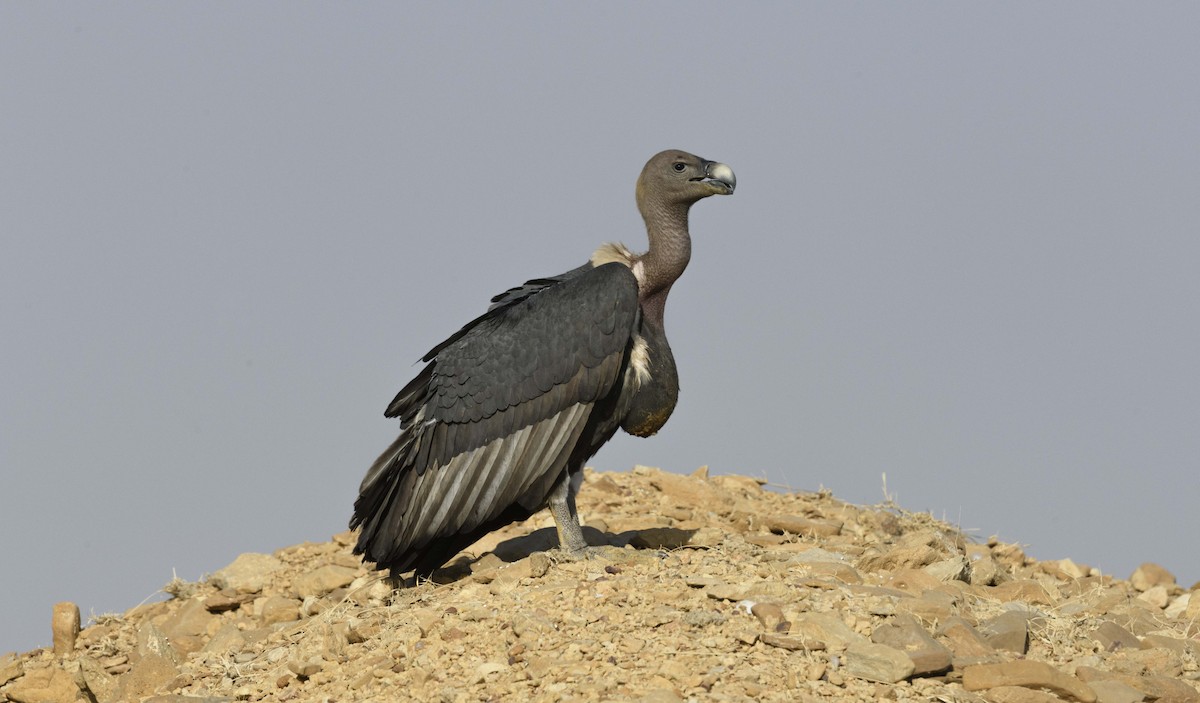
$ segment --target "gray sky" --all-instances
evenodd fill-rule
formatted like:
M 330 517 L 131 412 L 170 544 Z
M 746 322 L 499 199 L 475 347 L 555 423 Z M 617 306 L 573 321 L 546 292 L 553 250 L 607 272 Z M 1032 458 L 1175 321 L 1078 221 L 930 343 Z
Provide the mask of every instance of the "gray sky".
M 592 461 L 599 469 L 624 470 L 639 462 L 685 473 L 702 464 L 869 504 L 882 500 L 881 473 L 904 508 L 930 511 L 980 535 L 1025 543 L 1037 558 L 1069 557 L 1125 577 L 1143 560 L 1161 562 L 1187 584 L 1200 579 L 1195 543 L 1200 431 L 1200 196 L 1200 6 L 1193 4 L 521 4 L 90 4 L 65 2 L 0 4 L 0 526 L 3 550 L 0 651 L 48 644 L 51 603 L 71 599 L 91 614 L 131 608 L 177 574 L 193 581 L 247 551 L 265 551 L 344 530 L 360 476 L 397 431 L 381 413 L 425 351 L 484 309 L 490 296 L 526 279 L 574 268 L 606 239 L 645 247 L 632 184 L 647 157 L 664 148 L 682 148 L 734 166 L 739 192 L 693 209 L 694 259 L 672 295 L 666 321 L 683 382 L 682 402 L 666 429 L 650 441 L 620 435 Z

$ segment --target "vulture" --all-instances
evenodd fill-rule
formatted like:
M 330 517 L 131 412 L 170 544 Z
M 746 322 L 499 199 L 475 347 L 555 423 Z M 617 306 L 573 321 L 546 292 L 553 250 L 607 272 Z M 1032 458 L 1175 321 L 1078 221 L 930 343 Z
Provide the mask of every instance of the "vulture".
M 400 435 L 370 467 L 361 483 L 350 527 L 361 528 L 354 551 L 396 577 L 409 571 L 424 577 L 488 533 L 548 507 L 555 521 L 561 550 L 575 556 L 587 549 L 575 503 L 585 462 L 620 429 L 640 437 L 654 435 L 676 407 L 679 389 L 676 365 L 664 329 L 664 309 L 670 289 L 689 263 L 692 247 L 687 223 L 690 206 L 708 196 L 733 194 L 736 181 L 731 167 L 678 150 L 668 150 L 651 157 L 636 182 L 636 200 L 648 234 L 648 251 L 637 255 L 618 242 L 601 245 L 584 265 L 559 275 L 534 279 L 494 297 L 488 310 L 421 357 L 426 364 L 385 409 L 385 417 L 400 419 Z

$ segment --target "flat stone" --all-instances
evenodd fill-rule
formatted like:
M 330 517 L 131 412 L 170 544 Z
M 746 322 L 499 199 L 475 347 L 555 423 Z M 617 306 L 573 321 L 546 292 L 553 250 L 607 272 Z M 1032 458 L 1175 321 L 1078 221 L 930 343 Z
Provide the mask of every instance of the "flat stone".
M 986 690 L 981 696 L 987 703 L 1057 703 L 1063 700 L 1051 693 L 1018 686 L 1001 686 Z
M 1044 586 L 1036 581 L 1029 579 L 1023 579 L 1006 582 L 994 587 L 985 587 L 980 589 L 980 595 L 1003 602 L 1022 602 L 1030 604 L 1054 605 L 1058 598 L 1049 593 Z
M 938 560 L 922 568 L 924 572 L 942 582 L 959 580 L 964 581 L 968 580 L 969 564 L 965 557 L 957 555 L 946 559 Z
M 1122 682 L 1113 680 L 1097 680 L 1088 684 L 1097 695 L 1097 703 L 1140 703 L 1145 700 L 1145 695 L 1137 689 Z
M 992 661 L 997 658 L 997 652 L 968 622 L 958 617 L 953 617 L 948 619 L 939 626 L 937 633 L 943 643 L 951 650 L 954 667 L 960 669 L 968 665 Z
M 206 609 L 212 613 L 220 613 L 238 609 L 246 600 L 246 596 L 228 595 L 224 593 L 219 593 L 206 598 L 203 602 Z
M 97 703 L 114 703 L 116 699 L 117 678 L 106 671 L 101 662 L 90 656 L 84 656 L 79 658 L 80 670 L 79 679 L 82 679 L 83 686 L 91 695 Z
M 284 567 L 284 563 L 272 555 L 257 553 L 245 553 L 238 556 L 232 563 L 212 574 L 209 581 L 221 589 L 231 588 L 241 593 L 256 593 L 261 592 L 269 576 Z
M 194 599 L 187 602 L 173 615 L 162 623 L 161 629 L 181 653 L 186 654 L 200 649 L 207 640 L 210 626 L 215 626 L 218 618 L 208 610 L 203 600 Z
M 689 544 L 695 531 L 682 529 L 674 527 L 654 527 L 638 530 L 630 539 L 628 543 L 638 549 L 677 549 Z
M 1146 603 L 1152 607 L 1158 609 L 1165 609 L 1170 601 L 1170 597 L 1166 586 L 1162 585 L 1154 585 L 1138 596 L 1138 600 Z
M 914 617 L 904 615 L 894 617 L 891 622 L 875 628 L 870 638 L 873 642 L 889 646 L 905 653 L 914 664 L 912 675 L 920 677 L 941 673 L 950 669 L 952 662 L 951 650 L 934 639 Z
M 60 656 L 68 655 L 74 650 L 77 638 L 80 632 L 80 613 L 77 605 L 71 602 L 60 602 L 53 605 L 52 622 L 53 648 L 54 654 Z
M 1080 679 L 1063 673 L 1046 663 L 1029 660 L 1020 660 L 1003 663 L 967 666 L 963 673 L 963 686 L 969 691 L 979 691 L 1004 686 L 1019 686 L 1029 688 L 1044 688 L 1063 698 L 1067 698 L 1084 703 L 1093 703 L 1096 699 L 1096 694 Z
M 954 597 L 946 593 L 938 591 L 927 591 L 918 597 L 898 599 L 895 603 L 895 610 L 899 613 L 907 613 L 930 625 L 946 621 L 956 614 L 956 603 Z
M 138 653 L 144 657 L 152 655 L 163 657 L 177 667 L 184 659 L 178 650 L 172 645 L 168 636 L 156 625 L 151 621 L 147 621 L 137 631 L 137 642 L 136 646 Z
M 1174 598 L 1164 610 L 1164 616 L 1171 619 L 1177 619 L 1184 615 L 1187 611 L 1191 601 L 1192 592 L 1188 592 Z
M 1104 649 L 1110 652 L 1120 649 L 1139 649 L 1141 645 L 1139 638 L 1113 621 L 1104 621 L 1092 635 L 1092 639 L 1096 640 Z
M 6 687 L 3 695 L 15 703 L 74 703 L 80 692 L 73 675 L 56 667 L 48 667 L 26 671 L 25 675 Z
M 804 613 L 794 619 L 789 634 L 805 639 L 820 641 L 833 648 L 842 649 L 853 643 L 866 642 L 866 638 L 852 629 L 838 616 L 832 613 Z
M 357 569 L 331 564 L 327 564 L 312 571 L 303 574 L 295 578 L 292 583 L 292 589 L 294 594 L 301 599 L 308 596 L 321 597 L 337 589 L 351 584 L 357 575 Z
M 1008 651 L 1024 655 L 1028 650 L 1029 642 L 1028 623 L 1030 614 L 1017 611 L 1009 611 L 981 623 L 978 630 L 986 642 L 995 649 Z
M 768 602 L 759 602 L 751 606 L 751 612 L 754 617 L 758 619 L 763 628 L 768 631 L 776 631 L 779 626 L 785 623 L 785 619 L 784 612 L 780 606 L 774 603 Z
M 159 689 L 179 675 L 179 669 L 171 660 L 156 654 L 148 654 L 133 664 L 132 668 L 127 672 L 119 677 L 115 697 L 119 700 L 137 700 L 141 697 L 157 693 Z
M 906 679 L 914 673 L 915 666 L 913 662 L 904 652 L 889 646 L 870 642 L 855 642 L 848 646 L 845 653 L 844 673 L 853 677 L 883 683 L 894 683 Z
M 843 528 L 843 522 L 835 520 L 809 518 L 796 515 L 775 515 L 767 517 L 764 524 L 772 533 L 784 533 L 808 536 L 830 537 L 840 534 Z
M 1075 675 L 1090 685 L 1093 681 L 1118 681 L 1142 692 L 1149 699 L 1161 699 L 1187 701 L 1200 700 L 1200 694 L 1191 686 L 1176 678 L 1154 675 L 1138 675 L 1113 671 L 1107 671 L 1088 666 L 1078 666 Z
M 232 621 L 222 626 L 209 640 L 201 651 L 221 655 L 239 651 L 246 645 L 246 640 L 242 630 Z
M 1156 586 L 1170 586 L 1175 584 L 1176 580 L 1174 575 L 1158 564 L 1147 562 L 1139 566 L 1130 577 L 1131 584 L 1138 592 L 1144 592 Z
M 691 476 L 686 476 L 665 472 L 659 469 L 647 467 L 634 467 L 634 473 L 642 472 L 648 476 L 650 484 L 680 505 L 706 505 L 717 501 L 720 497 L 707 480 Z
M 776 632 L 765 632 L 758 636 L 762 642 L 770 646 L 792 651 L 815 651 L 824 650 L 826 647 L 825 643 L 818 640 L 804 638 L 781 634 Z
M 293 599 L 281 596 L 272 596 L 263 599 L 261 603 L 256 603 L 256 614 L 265 625 L 287 622 L 299 619 L 299 602 Z

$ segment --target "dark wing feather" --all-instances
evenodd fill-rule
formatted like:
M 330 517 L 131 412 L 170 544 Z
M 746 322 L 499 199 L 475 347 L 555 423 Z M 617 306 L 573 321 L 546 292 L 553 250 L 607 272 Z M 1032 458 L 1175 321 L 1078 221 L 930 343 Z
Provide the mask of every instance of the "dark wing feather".
M 501 518 L 522 519 L 543 506 L 552 484 L 564 471 L 596 403 L 620 385 L 620 376 L 639 316 L 636 279 L 622 264 L 610 264 L 532 282 L 497 297 L 497 304 L 424 357 L 430 363 L 392 400 L 386 415 L 401 417 L 402 434 L 369 470 L 361 486 L 351 527 L 362 526 L 356 551 L 397 574 L 411 568 L 435 568 L 475 538 L 506 523 Z

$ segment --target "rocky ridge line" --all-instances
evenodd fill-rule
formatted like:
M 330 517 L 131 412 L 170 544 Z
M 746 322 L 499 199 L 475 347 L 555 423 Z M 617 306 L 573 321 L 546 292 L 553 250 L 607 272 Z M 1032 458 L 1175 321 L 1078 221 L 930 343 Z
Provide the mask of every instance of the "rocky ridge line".
M 781 493 L 765 490 L 759 480 L 738 476 L 708 476 L 703 468 L 689 477 L 637 466 L 632 473 L 588 473 L 579 500 L 589 542 L 611 545 L 601 557 L 570 562 L 546 550 L 556 539 L 548 515 L 506 528 L 480 541 L 427 583 L 397 590 L 351 555 L 352 533 L 281 549 L 273 554 L 244 554 L 202 583 L 168 583 L 173 598 L 100 619 L 79 632 L 77 608 L 61 603 L 53 612 L 55 647 L 0 657 L 0 702 L 135 701 L 171 702 L 388 700 L 399 694 L 419 701 L 694 701 L 849 700 L 1130 703 L 1141 701 L 1200 701 L 1200 598 L 1161 567 L 1146 563 L 1125 581 L 1069 560 L 1035 561 L 1011 543 L 973 543 L 950 525 L 888 506 L 849 506 L 825 493 Z

